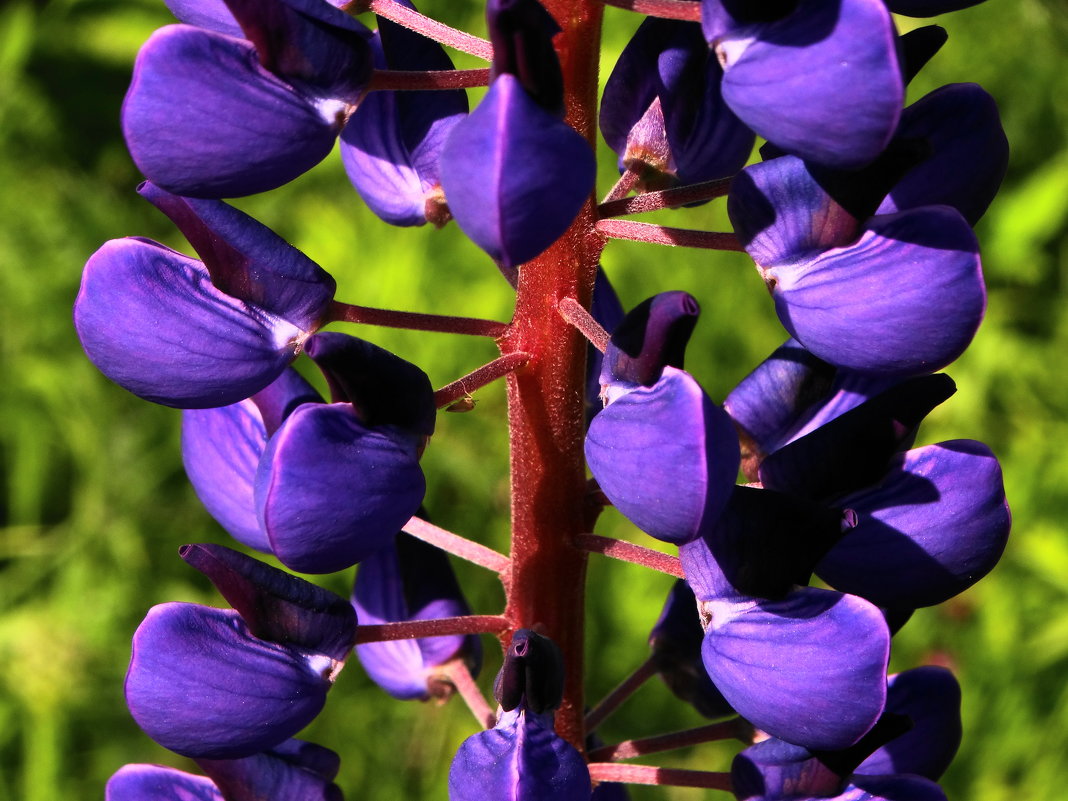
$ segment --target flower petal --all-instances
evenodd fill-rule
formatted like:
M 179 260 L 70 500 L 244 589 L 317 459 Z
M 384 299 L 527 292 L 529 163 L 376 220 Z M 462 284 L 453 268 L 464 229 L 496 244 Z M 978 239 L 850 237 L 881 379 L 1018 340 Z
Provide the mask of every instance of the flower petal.
M 462 744 L 453 761 L 449 776 L 449 801 L 484 801 L 488 799 L 513 799 L 517 801 L 590 801 L 591 783 L 585 761 L 577 750 L 553 731 L 551 716 L 532 713 L 520 707 L 502 715 L 496 727 L 473 735 Z
M 594 184 L 595 164 L 593 153 L 583 136 L 531 99 L 514 76 L 504 73 L 497 78 L 478 107 L 452 130 L 441 154 L 441 180 L 450 209 L 464 232 L 492 257 L 510 267 L 527 261 L 539 255 L 563 234 L 590 196 Z
M 891 639 L 879 609 L 857 597 L 811 588 L 801 588 L 780 601 L 751 602 L 707 601 L 701 605 L 709 621 L 702 651 L 706 670 L 729 703 L 755 726 L 780 739 L 811 749 L 835 750 L 850 746 L 873 726 L 883 711 L 886 695 L 886 667 Z
M 284 565 L 300 572 L 319 573 L 341 571 L 389 544 L 392 538 L 418 509 L 425 492 L 425 481 L 418 462 L 416 438 L 390 425 L 371 429 L 360 422 L 349 404 L 305 404 L 292 413 L 270 440 L 257 475 L 255 492 L 258 514 L 274 553 Z
M 177 408 L 201 408 L 227 405 L 248 397 L 271 383 L 294 357 L 305 332 L 285 320 L 232 297 L 213 287 L 204 264 L 148 240 L 131 238 L 107 242 L 87 262 L 74 311 L 74 322 L 83 346 L 91 361 L 109 378 L 141 398 Z
M 883 607 L 922 607 L 941 603 L 968 588 L 994 568 L 1004 550 L 1010 529 L 1010 517 L 999 462 L 985 445 L 974 441 L 956 440 L 911 450 L 899 457 L 879 486 L 842 499 L 841 503 L 855 511 L 859 522 L 824 558 L 817 567 L 818 575 L 837 589 L 860 595 Z
M 275 746 L 307 725 L 321 711 L 331 682 L 322 674 L 329 669 L 328 657 L 309 657 L 296 650 L 254 638 L 236 611 L 170 602 L 152 608 L 134 635 L 132 657 L 126 679 L 126 698 L 132 715 L 144 731 L 159 744 L 184 756 L 226 759 L 247 756 Z
M 676 544 L 694 539 L 715 523 L 733 489 L 740 459 L 738 440 L 729 416 L 713 403 L 690 375 L 669 365 L 653 387 L 640 387 L 618 398 L 592 419 L 586 439 L 585 452 L 590 469 L 603 491 L 621 513 L 649 535 Z
M 288 801 L 344 801 L 340 788 L 331 781 L 337 772 L 339 760 L 335 753 L 320 746 L 295 740 L 288 740 L 275 749 L 241 759 L 198 759 L 197 763 L 213 780 L 229 801 L 259 801 L 263 799 L 284 799 Z
M 123 106 L 122 125 L 131 156 L 143 174 L 153 182 L 177 194 L 204 197 L 230 197 L 248 195 L 281 186 L 314 166 L 330 152 L 341 125 L 342 105 L 309 97 L 261 67 L 252 44 L 182 24 L 159 29 L 143 46 L 136 61 L 133 78 Z
M 800 0 L 791 14 L 771 22 L 751 24 L 732 29 L 711 43 L 724 66 L 723 97 L 734 113 L 754 131 L 789 152 L 823 165 L 852 169 L 871 161 L 886 147 L 896 127 L 904 99 L 904 89 L 898 57 L 896 33 L 889 13 L 881 0 Z
M 827 251 L 808 260 L 764 269 L 764 277 L 773 291 L 777 312 L 787 330 L 810 351 L 832 364 L 861 372 L 903 376 L 938 370 L 959 356 L 974 336 L 985 311 L 986 298 L 975 237 L 966 221 L 952 208 L 934 206 L 873 218 L 861 238 L 853 245 Z
M 223 801 L 222 794 L 210 779 L 163 766 L 143 764 L 128 764 L 119 769 L 108 781 L 105 790 L 105 801 Z

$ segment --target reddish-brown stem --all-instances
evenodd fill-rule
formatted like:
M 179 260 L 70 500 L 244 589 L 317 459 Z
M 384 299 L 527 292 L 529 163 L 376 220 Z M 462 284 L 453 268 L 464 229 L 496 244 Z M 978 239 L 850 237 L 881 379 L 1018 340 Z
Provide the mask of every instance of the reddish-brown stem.
M 474 69 L 468 70 L 399 71 L 395 70 L 376 70 L 365 91 L 384 91 L 451 90 L 487 86 L 489 82 L 489 69 Z
M 732 788 L 730 774 L 724 773 L 658 767 L 639 765 L 624 765 L 616 763 L 590 763 L 588 767 L 592 781 L 600 781 L 648 785 L 693 787 L 724 790 L 729 792 Z
M 688 21 L 701 21 L 701 4 L 692 0 L 602 0 L 607 5 L 620 8 L 651 16 Z
M 619 560 L 636 564 L 680 578 L 684 578 L 680 560 L 675 557 L 641 546 L 615 539 L 587 533 L 576 535 L 575 542 L 576 546 L 587 551 L 601 554 Z
M 561 316 L 572 325 L 598 350 L 603 353 L 607 347 L 609 336 L 605 330 L 593 317 L 588 310 L 572 298 L 566 297 L 561 299 L 558 305 L 558 310 Z
M 728 721 L 660 735 L 625 741 L 620 743 L 599 747 L 589 752 L 588 757 L 593 762 L 611 761 L 616 762 L 649 754 L 678 749 L 707 742 L 737 738 L 741 732 L 737 722 L 739 718 Z
M 726 178 L 662 190 L 647 192 L 632 197 L 608 198 L 598 206 L 598 215 L 603 219 L 679 207 L 687 204 L 725 196 L 729 191 L 732 179 Z
M 439 668 L 439 675 L 451 684 L 459 694 L 481 726 L 485 729 L 492 728 L 496 722 L 496 714 L 475 681 L 464 659 L 454 659 Z
M 507 631 L 511 626 L 509 619 L 503 616 L 479 615 L 455 617 L 358 626 L 356 644 L 449 635 L 480 633 L 491 633 L 499 635 Z
M 491 337 L 495 339 L 504 335 L 509 327 L 507 323 L 481 319 L 389 310 L 360 306 L 333 301 L 328 311 L 326 322 L 337 321 L 369 325 L 425 331 Z
M 727 232 L 709 232 L 669 227 L 650 223 L 612 219 L 602 219 L 597 222 L 596 229 L 599 233 L 609 238 L 622 239 L 654 244 L 732 251 L 745 251 L 735 234 Z
M 585 723 L 588 731 L 593 731 L 623 703 L 629 697 L 656 673 L 654 659 L 650 656 L 596 705 L 585 715 Z
M 485 546 L 467 539 L 432 524 L 418 517 L 412 517 L 403 527 L 404 531 L 414 537 L 437 547 L 458 557 L 498 573 L 505 571 L 510 563 L 509 558 Z
M 369 10 L 377 15 L 422 34 L 437 42 L 488 61 L 492 59 L 492 45 L 488 41 L 453 28 L 430 18 L 393 0 L 355 0 L 347 6 L 349 10 L 358 12 Z
M 437 408 L 443 408 L 449 405 L 493 381 L 499 379 L 524 366 L 530 359 L 530 354 L 521 352 L 513 352 L 501 356 L 451 383 L 437 390 L 434 394 L 435 403 Z
M 636 164 L 631 164 L 623 173 L 619 179 L 602 201 L 601 205 L 613 202 L 618 202 L 626 197 L 632 190 L 637 183 L 641 176 L 642 168 Z
M 574 537 L 583 530 L 587 491 L 583 448 L 584 395 L 586 342 L 576 329 L 561 320 L 556 306 L 566 296 L 588 308 L 604 239 L 595 233 L 594 199 L 592 195 L 567 231 L 545 252 L 520 268 L 515 315 L 509 332 L 499 342 L 503 354 L 519 351 L 533 355 L 527 367 L 508 376 L 508 409 L 511 474 L 512 566 L 503 576 L 507 597 L 505 613 L 517 627 L 533 628 L 552 638 L 561 649 L 565 668 L 564 697 L 555 719 L 556 731 L 579 750 L 584 750 L 583 699 L 584 606 L 587 554 L 574 546 Z M 595 141 L 600 30 L 603 7 L 599 0 L 542 0 L 542 4 L 562 27 L 554 39 L 564 79 L 565 120 L 593 145 Z

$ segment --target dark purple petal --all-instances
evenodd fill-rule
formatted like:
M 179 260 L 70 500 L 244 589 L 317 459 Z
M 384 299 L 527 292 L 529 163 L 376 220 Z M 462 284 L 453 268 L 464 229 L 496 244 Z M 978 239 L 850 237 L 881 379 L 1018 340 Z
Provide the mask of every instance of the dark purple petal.
M 324 705 L 333 666 L 330 657 L 305 654 L 295 649 L 253 637 L 237 612 L 189 604 L 171 603 L 153 607 L 134 635 L 132 657 L 126 679 L 126 699 L 132 715 L 144 731 L 159 744 L 185 756 L 225 759 L 247 756 L 271 748 L 301 730 L 317 715 Z
M 701 647 L 704 637 L 694 593 L 682 579 L 675 582 L 667 598 L 659 619 L 650 633 L 649 642 L 657 672 L 671 691 L 679 698 L 694 706 L 699 713 L 710 718 L 718 718 L 731 714 L 733 710 L 713 683 L 704 668 L 701 656 Z
M 437 548 L 403 533 L 397 535 L 394 546 L 374 553 L 360 563 L 351 601 L 362 624 L 372 624 L 462 616 L 470 613 L 446 554 Z M 455 658 L 465 658 L 476 677 L 481 663 L 481 644 L 477 635 L 448 635 L 410 640 L 377 642 L 358 645 L 356 651 L 359 660 L 373 680 L 394 697 L 404 700 L 429 698 L 434 690 L 427 681 L 433 677 L 434 669 Z
M 511 641 L 505 652 L 503 665 L 495 679 L 493 693 L 503 709 L 510 712 L 520 706 L 534 714 L 548 713 L 560 706 L 563 697 L 565 680 L 563 656 L 559 646 L 549 638 L 528 629 L 518 629 L 513 633 Z
M 558 57 L 552 43 L 553 36 L 560 31 L 560 27 L 550 13 L 536 0 L 487 0 L 486 7 L 487 26 L 494 53 L 490 72 L 494 81 L 503 73 L 514 76 L 530 98 L 541 107 L 558 116 L 563 115 L 563 79 Z
M 344 599 L 331 592 L 223 546 L 210 544 L 184 545 L 179 553 L 185 561 L 208 577 L 224 597 L 239 613 L 253 635 L 259 638 L 327 656 L 339 663 L 344 663 L 355 642 L 357 620 L 352 606 Z
M 441 155 L 441 179 L 450 209 L 464 232 L 492 257 L 510 267 L 538 256 L 563 234 L 590 196 L 594 183 L 596 161 L 586 140 L 567 124 L 532 101 L 513 75 L 502 74 L 492 85 L 481 104 L 452 130 Z
M 856 244 L 830 250 L 804 261 L 768 267 L 761 271 L 774 296 L 777 312 L 787 330 L 810 351 L 832 364 L 861 372 L 894 375 L 908 375 L 939 370 L 959 356 L 974 336 L 985 311 L 986 298 L 976 239 L 966 221 L 952 208 L 934 206 L 873 218 Z
M 242 212 L 220 201 L 189 198 L 172 194 L 146 181 L 138 189 L 139 193 L 169 217 L 187 238 L 203 261 L 216 287 L 227 294 L 280 317 L 305 330 L 317 329 L 336 290 L 336 281 L 317 264 L 265 226 Z
M 890 676 L 888 682 L 887 711 L 907 716 L 912 721 L 912 728 L 875 751 L 856 769 L 855 773 L 869 775 L 892 774 L 913 774 L 937 781 L 953 759 L 961 742 L 962 730 L 960 713 L 961 691 L 957 681 L 948 669 L 935 666 L 924 666 Z
M 852 243 L 860 233 L 860 222 L 836 201 L 815 178 L 802 160 L 792 156 L 784 156 L 746 167 L 732 182 L 728 203 L 728 212 L 735 230 L 746 250 L 756 263 L 764 266 L 794 261 L 828 249 Z
M 993 569 L 1005 548 L 1011 522 L 999 462 L 984 444 L 962 439 L 911 450 L 899 457 L 879 486 L 840 500 L 857 514 L 858 524 L 830 551 L 817 568 L 820 577 L 838 589 L 860 595 L 883 607 L 922 607 L 941 603 L 966 589 Z
M 295 740 L 288 740 L 275 749 L 241 759 L 198 759 L 197 763 L 212 779 L 229 801 L 260 801 L 265 798 L 289 801 L 343 801 L 341 790 L 332 781 L 338 770 L 339 760 L 335 753 L 320 746 Z
M 105 801 L 223 801 L 223 797 L 213 782 L 208 778 L 157 765 L 139 764 L 128 764 L 119 769 L 108 781 L 105 790 Z
M 202 197 L 230 197 L 248 195 L 281 186 L 314 166 L 329 153 L 343 122 L 345 107 L 342 102 L 309 96 L 261 67 L 250 43 L 189 26 L 177 25 L 161 28 L 143 46 L 136 61 L 133 78 L 123 106 L 122 126 L 132 158 L 144 175 L 158 185 L 178 194 Z
M 599 267 L 595 281 L 590 311 L 591 315 L 610 334 L 620 323 L 626 315 L 622 305 L 603 268 Z M 586 370 L 586 388 L 585 397 L 587 426 L 594 415 L 604 407 L 600 399 L 601 387 L 600 377 L 603 361 L 603 354 L 590 343 L 587 347 Z
M 940 49 L 948 39 L 948 34 L 944 28 L 936 25 L 930 25 L 914 29 L 899 35 L 899 41 L 904 80 L 907 85 Z
M 341 134 L 341 152 L 344 166 L 355 188 L 374 213 L 387 222 L 399 226 L 423 225 L 428 219 L 440 226 L 450 218 L 440 187 L 439 158 L 447 136 L 468 111 L 467 95 L 461 91 L 397 92 L 377 91 L 369 94 L 361 101 Z M 375 40 L 376 64 L 382 68 L 406 70 L 450 70 L 454 65 L 438 43 L 380 17 L 378 34 Z
M 826 407 L 813 415 L 813 421 L 827 420 L 823 424 L 794 439 L 768 456 L 759 466 L 759 478 L 765 487 L 809 498 L 825 500 L 871 486 L 884 477 L 896 453 L 909 447 L 920 424 L 929 412 L 955 392 L 955 383 L 945 373 L 893 382 L 888 389 L 835 416 L 836 401 L 841 401 L 843 406 L 857 399 L 852 392 L 833 397 Z M 849 384 L 861 390 L 867 382 L 862 377 L 852 376 Z M 878 389 L 880 381 L 868 379 L 873 386 L 863 389 L 863 394 Z
M 423 438 L 432 436 L 435 427 L 436 411 L 433 388 L 427 375 L 417 366 L 376 345 L 349 335 L 333 332 L 328 332 L 311 336 L 305 344 L 305 353 L 316 362 L 326 377 L 334 401 L 352 404 L 361 421 L 368 426 L 396 426 Z
M 807 585 L 818 560 L 841 538 L 852 522 L 852 516 L 802 498 L 755 487 L 737 486 L 719 519 L 704 539 L 724 576 L 735 591 L 729 594 L 768 598 L 782 598 L 796 585 Z
M 706 670 L 729 703 L 755 726 L 780 739 L 812 749 L 843 749 L 856 741 L 872 727 L 882 713 L 886 695 L 886 669 L 890 638 L 880 610 L 858 597 L 811 588 L 801 588 L 780 601 L 704 601 L 701 614 L 708 620 L 703 652 Z
M 661 379 L 652 387 L 639 387 L 613 401 L 592 420 L 585 443 L 586 460 L 602 491 L 626 517 L 651 536 L 674 543 L 690 541 L 715 524 L 735 484 L 740 458 L 737 436 L 727 414 L 713 403 L 690 375 L 673 367 L 665 367 Z
M 614 330 L 604 355 L 601 377 L 601 384 L 621 382 L 628 385 L 653 386 L 660 377 L 665 365 L 683 369 L 685 349 L 696 323 L 700 308 L 695 298 L 682 290 L 661 293 L 644 301 L 630 311 Z
M 882 0 L 799 0 L 791 14 L 772 21 L 731 28 L 711 42 L 724 68 L 723 97 L 734 113 L 754 131 L 786 151 L 823 165 L 850 169 L 860 167 L 875 158 L 891 139 L 905 98 L 894 25 Z
M 743 166 L 752 148 L 755 136 L 725 105 L 719 91 L 723 73 L 714 55 L 710 53 L 698 24 L 653 18 L 645 20 L 623 51 L 605 87 L 600 116 L 600 126 L 607 142 L 619 156 L 621 167 L 644 164 L 659 173 L 668 173 L 687 183 L 727 177 Z
M 202 408 L 229 405 L 250 396 L 274 381 L 294 357 L 308 332 L 280 317 L 229 296 L 213 286 L 204 264 L 148 240 L 129 238 L 107 242 L 87 262 L 74 311 L 74 322 L 83 346 L 91 361 L 110 379 L 142 398 L 178 408 Z
M 1007 169 L 1009 150 L 996 103 L 992 97 L 976 84 L 954 84 L 939 88 L 907 108 L 902 117 L 896 137 L 923 141 L 930 149 L 931 155 L 918 166 L 909 171 L 894 187 L 878 209 L 881 214 L 922 206 L 940 204 L 956 207 L 972 226 L 980 219 L 995 196 Z
M 814 797 L 835 797 L 844 784 L 842 778 L 813 756 L 809 749 L 774 738 L 770 738 L 747 748 L 735 756 L 731 766 L 732 789 L 737 799 L 765 799 L 769 801 L 783 799 L 800 799 Z
M 538 715 L 521 707 L 502 714 L 496 728 L 474 734 L 462 744 L 453 761 L 449 776 L 449 801 L 485 801 L 489 799 L 513 799 L 517 801 L 590 801 L 591 783 L 585 761 L 577 750 L 553 731 L 551 715 Z
M 777 449 L 786 439 L 789 433 L 805 416 L 807 410 L 824 397 L 830 390 L 835 368 L 813 355 L 791 338 L 777 349 L 734 388 L 725 399 L 723 406 L 740 431 L 743 449 L 743 467 L 751 480 L 755 478 L 755 471 L 763 457 Z
M 416 438 L 390 425 L 371 429 L 360 422 L 350 404 L 305 404 L 294 411 L 270 440 L 256 478 L 255 495 L 259 518 L 275 554 L 284 565 L 301 572 L 316 573 L 334 572 L 349 567 L 379 549 L 389 545 L 393 536 L 418 509 L 425 492 L 425 480 L 419 465 Z
M 228 6 L 255 48 L 262 66 L 319 99 L 341 100 L 349 104 L 358 103 L 373 69 L 369 40 L 371 33 L 365 26 L 323 0 L 226 0 Z

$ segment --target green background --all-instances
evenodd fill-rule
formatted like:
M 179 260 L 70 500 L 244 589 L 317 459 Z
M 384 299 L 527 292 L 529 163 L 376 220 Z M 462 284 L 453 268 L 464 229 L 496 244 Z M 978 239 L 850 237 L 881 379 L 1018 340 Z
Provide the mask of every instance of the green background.
M 108 238 L 142 234 L 185 249 L 169 222 L 132 192 L 140 178 L 124 150 L 117 119 L 135 52 L 151 31 L 171 19 L 158 0 L 8 1 L 0 7 L 0 530 L 0 799 L 47 801 L 101 798 L 106 779 L 125 762 L 149 761 L 194 768 L 150 742 L 129 719 L 121 693 L 131 634 L 151 604 L 180 599 L 222 605 L 206 582 L 175 556 L 182 542 L 229 540 L 197 503 L 181 469 L 178 412 L 139 401 L 102 378 L 84 357 L 72 330 L 70 311 L 85 259 Z M 987 442 L 1002 460 L 1015 526 L 1006 556 L 991 577 L 947 604 L 919 612 L 894 642 L 893 669 L 934 662 L 954 667 L 964 689 L 964 745 L 943 783 L 952 800 L 1060 799 L 1068 786 L 1068 435 L 1065 367 L 1068 273 L 1068 29 L 1060 0 L 1000 0 L 942 18 L 951 40 L 912 86 L 912 100 L 946 82 L 980 82 L 998 101 L 1014 153 L 1001 195 L 977 229 L 983 249 L 990 309 L 972 348 L 949 370 L 960 391 L 928 418 L 918 442 L 970 437 Z M 488 260 L 454 228 L 397 232 L 372 218 L 348 185 L 335 152 L 325 163 L 285 188 L 239 203 L 337 276 L 340 300 L 383 307 L 509 319 L 510 291 Z M 338 681 L 325 712 L 304 735 L 342 754 L 341 784 L 349 799 L 443 799 L 450 755 L 474 729 L 464 707 L 395 703 L 368 680 L 354 659 Z M 784 337 L 759 279 L 747 257 L 611 242 L 603 260 L 627 307 L 664 289 L 688 289 L 704 307 L 686 364 L 718 400 Z M 429 507 L 440 524 L 501 549 L 506 549 L 507 489 L 503 393 L 495 386 L 479 393 L 476 410 L 443 418 L 425 457 Z M 589 594 L 588 697 L 595 701 L 643 659 L 647 634 L 670 581 L 641 569 L 593 558 Z M 496 355 L 491 343 L 449 336 L 349 328 L 420 364 L 439 387 Z M 654 679 L 604 725 L 603 738 L 613 741 L 700 723 Z M 649 763 L 725 770 L 734 747 L 704 746 L 651 759 Z M 467 30 L 483 31 L 479 10 L 471 0 L 426 0 L 424 11 Z M 457 565 L 477 612 L 499 611 L 502 593 L 483 570 Z M 721 202 L 646 219 L 716 230 L 727 226 Z M 606 13 L 605 73 L 638 19 L 611 8 Z M 631 526 L 609 512 L 597 532 L 638 539 Z M 639 790 L 634 798 L 696 799 L 704 790 Z M 612 160 L 602 151 L 601 192 L 613 181 Z M 352 571 L 322 581 L 347 594 Z M 500 660 L 493 654 L 482 679 L 486 687 Z M 462 56 L 457 66 L 480 66 Z

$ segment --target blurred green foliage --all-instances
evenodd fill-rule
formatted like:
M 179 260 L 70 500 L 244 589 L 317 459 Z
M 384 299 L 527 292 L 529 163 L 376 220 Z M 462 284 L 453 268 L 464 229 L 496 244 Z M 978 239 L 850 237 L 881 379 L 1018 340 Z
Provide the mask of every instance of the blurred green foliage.
M 0 800 L 100 799 L 106 778 L 126 761 L 192 766 L 151 743 L 130 720 L 121 694 L 131 634 L 150 604 L 178 600 L 220 603 L 203 580 L 175 557 L 181 542 L 228 540 L 198 504 L 183 475 L 178 447 L 179 413 L 141 402 L 104 380 L 83 357 L 69 321 L 84 260 L 106 239 L 137 233 L 186 248 L 168 222 L 132 192 L 140 177 L 125 153 L 117 121 L 134 54 L 151 30 L 172 20 L 160 0 L 8 0 L 0 10 L 0 405 Z M 1007 555 L 993 575 L 948 605 L 919 612 L 894 641 L 895 670 L 935 661 L 954 667 L 964 688 L 964 746 L 944 782 L 950 798 L 984 801 L 1054 797 L 1068 782 L 1068 403 L 1063 356 L 1068 346 L 1068 60 L 1068 26 L 1058 0 L 986 3 L 940 20 L 951 41 L 915 82 L 913 98 L 947 82 L 977 81 L 997 98 L 1013 149 L 1011 169 L 999 199 L 978 226 L 989 289 L 989 314 L 972 348 L 949 370 L 960 390 L 921 430 L 921 443 L 968 436 L 988 442 L 1002 459 L 1015 525 Z M 396 232 L 373 219 L 350 188 L 335 155 L 289 187 L 239 203 L 338 276 L 340 298 L 367 305 L 508 319 L 511 293 L 486 258 L 454 229 Z M 352 662 L 339 681 L 326 712 L 305 734 L 342 754 L 341 783 L 350 799 L 443 798 L 450 754 L 474 728 L 463 707 L 393 703 Z M 689 289 L 704 306 L 687 365 L 718 399 L 784 337 L 747 258 L 612 242 L 603 259 L 627 306 L 663 288 Z M 425 460 L 430 486 L 427 504 L 441 524 L 502 549 L 507 545 L 507 468 L 503 392 L 498 385 L 480 392 L 474 413 L 444 416 Z M 639 663 L 669 581 L 641 569 L 594 558 L 590 568 L 588 694 L 595 701 Z M 356 331 L 422 365 L 438 387 L 495 356 L 492 344 L 448 336 L 362 330 Z M 700 722 L 654 680 L 603 726 L 608 742 Z M 703 746 L 649 762 L 715 770 L 728 766 L 732 746 Z M 477 611 L 494 612 L 502 593 L 478 568 L 457 565 Z M 425 2 L 429 13 L 470 31 L 483 28 L 476 1 Z M 727 225 L 721 203 L 646 219 L 721 230 Z M 606 13 L 605 73 L 638 20 L 611 8 Z M 597 530 L 629 539 L 633 528 L 609 511 Z M 633 798 L 694 799 L 701 790 L 636 791 Z M 602 150 L 601 191 L 613 182 L 612 159 Z M 350 574 L 323 579 L 333 590 L 347 594 Z M 499 660 L 491 655 L 483 680 L 491 679 Z

